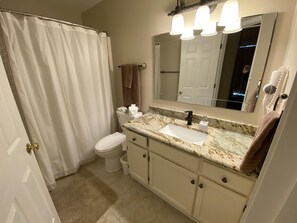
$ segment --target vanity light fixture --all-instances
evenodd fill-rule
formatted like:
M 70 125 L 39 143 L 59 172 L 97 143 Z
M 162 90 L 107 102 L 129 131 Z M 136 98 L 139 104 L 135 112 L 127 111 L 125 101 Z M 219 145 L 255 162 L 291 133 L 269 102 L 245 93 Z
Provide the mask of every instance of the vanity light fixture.
M 183 34 L 181 37 L 182 40 L 187 40 L 195 38 L 190 34 L 194 32 L 189 30 L 191 28 L 184 28 L 184 20 L 182 12 L 188 11 L 198 7 L 195 18 L 193 29 L 198 30 L 202 30 L 201 35 L 204 36 L 212 36 L 217 34 L 216 26 L 225 26 L 223 33 L 233 33 L 238 32 L 242 30 L 241 24 L 241 20 L 239 17 L 239 11 L 238 13 L 239 6 L 237 0 L 201 0 L 197 3 L 191 5 L 185 6 L 185 0 L 177 0 L 177 4 L 176 9 L 167 14 L 169 16 L 173 16 L 172 21 L 172 28 L 170 34 L 173 35 L 178 35 Z M 215 10 L 216 6 L 220 3 L 224 3 L 220 18 L 220 20 L 217 25 L 215 22 L 210 22 L 210 13 Z
M 217 34 L 216 26 L 216 22 L 208 22 L 208 24 L 204 27 L 202 33 L 201 31 L 201 36 L 205 36 L 205 37 L 209 36 L 213 36 Z
M 210 10 L 208 5 L 203 5 L 205 6 L 200 6 L 197 10 L 195 18 L 194 26 L 193 29 L 197 30 L 201 30 L 209 23 L 210 19 Z
M 182 40 L 191 40 L 195 38 L 194 34 L 193 33 L 193 29 L 191 28 L 184 28 L 183 32 L 180 38 Z
M 171 30 L 170 35 L 181 35 L 183 33 L 184 29 L 184 19 L 182 13 L 181 15 L 182 5 L 181 0 L 177 0 L 177 5 L 174 11 L 175 13 L 173 14 Z M 184 5 L 184 0 L 183 3 Z
M 184 27 L 184 19 L 182 14 L 177 14 L 173 16 L 172 21 L 172 25 L 170 35 L 181 35 L 183 33 Z
M 223 33 L 228 33 L 226 34 L 238 32 L 242 30 L 241 24 L 241 20 L 239 17 L 239 8 L 238 1 L 236 0 L 228 0 L 224 3 L 223 8 L 221 14 L 220 20 L 217 25 L 220 26 L 225 26 Z

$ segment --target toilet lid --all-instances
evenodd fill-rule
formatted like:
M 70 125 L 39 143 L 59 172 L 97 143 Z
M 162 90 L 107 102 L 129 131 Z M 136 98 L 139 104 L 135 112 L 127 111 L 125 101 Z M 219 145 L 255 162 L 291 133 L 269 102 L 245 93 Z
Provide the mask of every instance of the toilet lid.
M 95 150 L 100 151 L 108 151 L 118 146 L 125 141 L 126 137 L 124 134 L 117 132 L 113 134 L 111 134 L 103 138 L 97 142 L 95 146 Z

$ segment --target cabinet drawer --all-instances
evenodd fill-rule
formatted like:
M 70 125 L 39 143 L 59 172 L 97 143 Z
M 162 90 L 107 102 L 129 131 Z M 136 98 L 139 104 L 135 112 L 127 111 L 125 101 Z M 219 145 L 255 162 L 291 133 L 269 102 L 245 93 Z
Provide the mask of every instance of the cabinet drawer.
M 178 150 L 178 149 L 172 147 L 163 143 L 150 139 L 149 146 L 150 151 L 151 151 L 163 157 L 164 158 L 169 160 L 185 168 L 195 172 L 198 172 L 199 165 L 199 161 L 200 159 L 194 156 Z
M 203 176 L 214 181 L 219 184 L 238 192 L 244 195 L 249 196 L 252 190 L 254 184 L 254 180 L 248 178 L 232 172 L 227 170 L 222 167 L 219 167 L 215 165 L 209 163 L 203 160 L 202 163 L 200 171 Z
M 127 131 L 127 140 L 133 142 L 135 144 L 145 148 L 147 147 L 147 137 L 140 135 L 131 131 Z

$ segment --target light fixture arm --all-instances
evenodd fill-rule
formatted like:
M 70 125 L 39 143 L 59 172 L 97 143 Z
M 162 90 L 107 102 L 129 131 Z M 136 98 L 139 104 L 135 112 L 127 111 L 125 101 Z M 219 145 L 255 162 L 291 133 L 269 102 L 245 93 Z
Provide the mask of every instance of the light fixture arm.
M 207 5 L 210 7 L 211 13 L 216 8 L 217 4 L 226 2 L 228 0 L 201 0 L 197 3 L 196 3 L 189 5 L 186 6 L 185 1 L 186 0 L 177 0 L 177 4 L 176 8 L 167 14 L 169 16 L 173 16 L 180 13 L 187 11 L 194 10 L 192 9 L 196 9 L 199 7 L 203 5 Z

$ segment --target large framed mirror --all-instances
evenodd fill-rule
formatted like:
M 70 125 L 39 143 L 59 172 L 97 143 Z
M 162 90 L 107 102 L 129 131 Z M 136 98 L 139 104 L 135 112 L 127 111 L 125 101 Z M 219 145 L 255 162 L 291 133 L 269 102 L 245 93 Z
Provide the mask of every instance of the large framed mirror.
M 242 31 L 231 34 L 224 34 L 221 32 L 214 36 L 208 37 L 203 37 L 196 33 L 194 40 L 180 40 L 180 36 L 171 36 L 168 32 L 154 37 L 155 63 L 155 99 L 159 99 L 173 101 L 232 109 L 248 112 L 253 112 L 256 104 L 268 56 L 273 34 L 277 13 L 270 13 L 242 18 Z

